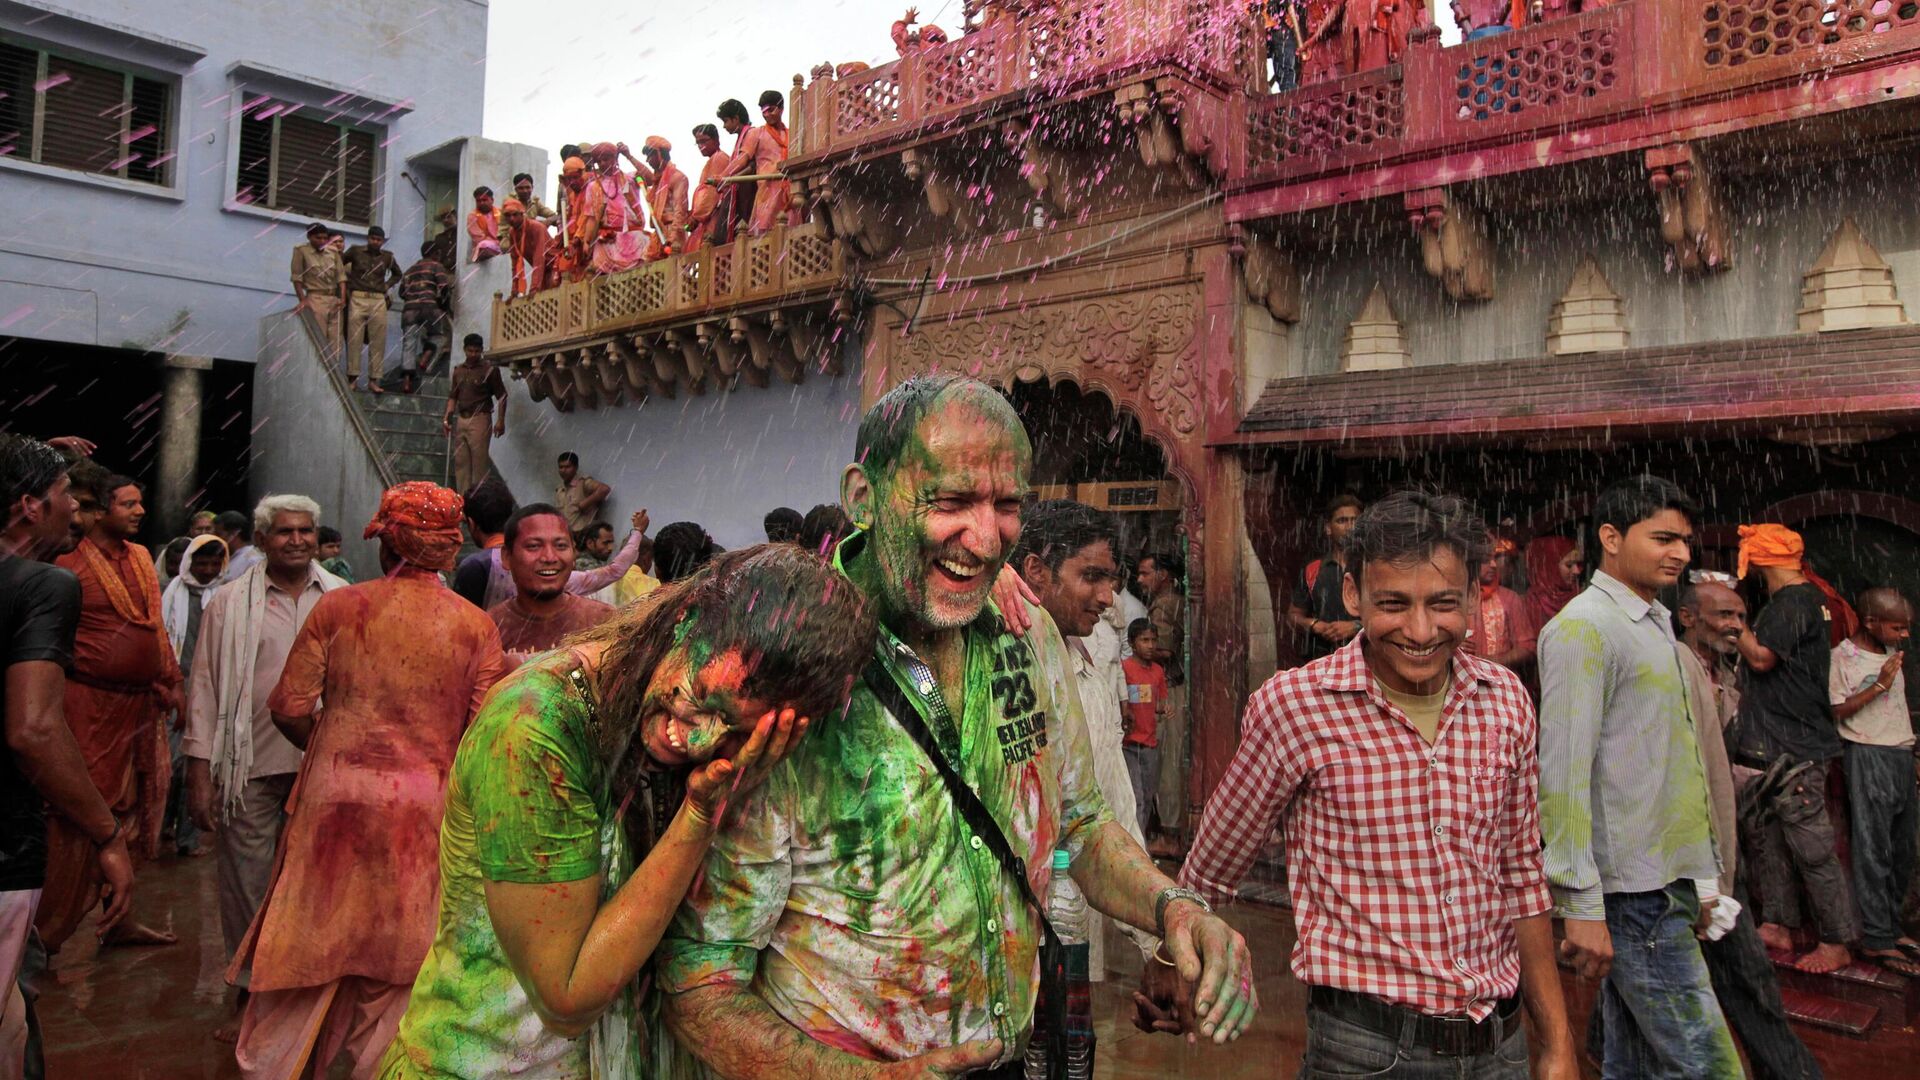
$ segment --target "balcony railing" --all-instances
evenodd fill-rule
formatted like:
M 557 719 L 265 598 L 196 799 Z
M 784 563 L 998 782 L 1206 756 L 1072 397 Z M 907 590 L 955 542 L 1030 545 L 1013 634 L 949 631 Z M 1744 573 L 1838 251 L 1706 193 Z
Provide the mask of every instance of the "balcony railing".
M 1232 184 L 1244 188 L 1351 169 L 1365 164 L 1433 156 L 1579 128 L 1655 109 L 1688 105 L 1806 77 L 1879 64 L 1901 53 L 1920 53 L 1920 0 L 1629 0 L 1587 13 L 1448 48 L 1411 47 L 1404 63 L 1253 100 L 1248 105 L 1246 149 Z M 1755 114 L 1750 123 L 1768 122 L 1772 116 Z
M 525 297 L 495 299 L 490 350 L 497 355 L 519 354 L 671 322 L 834 287 L 843 279 L 844 249 L 815 224 L 776 228 L 762 238 L 742 237 L 729 244 L 668 257 L 622 273 L 564 285 Z
M 1252 56 L 1252 21 L 1240 0 L 1060 0 L 1035 11 L 844 78 L 822 77 L 796 93 L 790 154 L 796 158 L 821 156 L 916 133 L 962 116 L 978 114 L 987 103 L 1021 94 L 1064 96 L 1123 70 L 1164 61 L 1227 86 L 1243 85 Z

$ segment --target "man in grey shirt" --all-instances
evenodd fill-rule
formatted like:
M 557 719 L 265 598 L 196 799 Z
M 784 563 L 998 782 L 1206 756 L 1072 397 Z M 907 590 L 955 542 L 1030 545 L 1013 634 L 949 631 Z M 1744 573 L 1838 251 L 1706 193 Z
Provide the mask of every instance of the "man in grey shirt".
M 1605 1028 L 1603 1077 L 1647 1080 L 1743 1077 L 1742 1068 L 1693 931 L 1702 906 L 1695 881 L 1716 879 L 1719 869 L 1710 832 L 1707 786 L 1667 609 L 1655 597 L 1676 582 L 1688 564 L 1697 506 L 1675 484 L 1644 475 L 1607 488 L 1594 507 L 1601 566 L 1590 585 L 1545 627 L 1538 640 L 1543 692 L 1540 720 L 1541 808 L 1546 873 L 1566 929 L 1562 952 L 1585 977 L 1604 978 L 1599 1003 Z

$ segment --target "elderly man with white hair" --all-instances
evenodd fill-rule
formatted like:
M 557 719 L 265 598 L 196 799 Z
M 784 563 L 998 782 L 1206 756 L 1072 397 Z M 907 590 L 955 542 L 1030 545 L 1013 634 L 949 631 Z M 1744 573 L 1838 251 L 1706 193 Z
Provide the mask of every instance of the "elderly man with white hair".
M 196 824 L 216 834 L 219 908 L 227 954 L 236 951 L 269 885 L 275 849 L 285 817 L 284 808 L 301 763 L 301 752 L 275 728 L 266 702 L 279 679 L 296 635 L 324 593 L 347 585 L 315 561 L 321 507 L 303 495 L 268 495 L 253 511 L 253 543 L 263 557 L 217 591 L 201 616 L 200 638 L 193 652 L 186 733 L 181 747 L 186 758 L 189 807 Z

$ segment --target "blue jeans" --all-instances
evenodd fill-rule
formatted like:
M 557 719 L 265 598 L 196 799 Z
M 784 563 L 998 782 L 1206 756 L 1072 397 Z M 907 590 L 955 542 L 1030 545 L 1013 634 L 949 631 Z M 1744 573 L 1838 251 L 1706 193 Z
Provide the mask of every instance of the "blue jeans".
M 1362 1027 L 1309 1005 L 1307 1012 L 1308 1038 L 1299 1078 L 1303 1080 L 1342 1080 L 1359 1077 L 1390 1077 L 1408 1080 L 1528 1080 L 1528 1048 L 1524 1025 L 1516 1025 L 1513 1034 L 1491 1052 L 1472 1057 L 1443 1056 L 1421 1047 L 1408 1045 L 1406 1040 Z
M 1606 922 L 1613 946 L 1612 968 L 1601 986 L 1599 1005 L 1605 1030 L 1602 1073 L 1604 1080 L 1743 1080 L 1744 1073 L 1725 1019 L 1711 985 L 1708 968 L 1692 928 L 1700 909 L 1693 882 L 1681 880 L 1653 892 L 1605 894 Z
M 1913 752 L 1907 747 L 1877 746 L 1848 742 L 1843 750 L 1850 811 L 1854 893 L 1860 914 L 1863 946 L 1870 950 L 1891 950 L 1903 935 L 1900 923 L 1901 908 L 1914 872 L 1916 815 L 1920 815 L 1920 793 L 1916 792 Z

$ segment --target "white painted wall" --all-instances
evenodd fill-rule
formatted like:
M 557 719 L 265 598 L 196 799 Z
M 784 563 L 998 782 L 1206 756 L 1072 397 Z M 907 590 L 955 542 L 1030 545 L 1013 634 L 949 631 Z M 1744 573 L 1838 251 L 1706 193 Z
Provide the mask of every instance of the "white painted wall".
M 487 9 L 485 0 L 103 0 L 0 0 L 0 32 L 19 44 L 49 47 L 117 67 L 131 64 L 156 77 L 177 77 L 174 187 L 166 189 L 0 160 L 0 202 L 18 209 L 0 229 L 0 333 L 57 341 L 154 350 L 252 362 L 256 357 L 262 315 L 291 305 L 288 267 L 291 249 L 302 240 L 305 218 L 277 221 L 271 212 L 232 206 L 236 92 L 249 86 L 285 99 L 286 82 L 310 81 L 313 104 L 323 104 L 344 86 L 406 110 L 385 120 L 384 183 L 374 211 L 404 265 L 416 256 L 426 219 L 423 201 L 400 175 L 410 155 L 482 129 Z M 234 70 L 236 65 L 282 73 L 276 79 Z
M 655 531 L 672 521 L 689 520 L 702 524 L 721 545 L 729 549 L 765 541 L 761 518 L 776 506 L 790 506 L 804 513 L 815 504 L 838 501 L 838 476 L 852 458 L 860 416 L 858 367 L 835 379 L 813 374 L 798 388 L 775 378 L 765 390 L 742 386 L 731 392 L 650 401 L 642 406 L 559 413 L 548 403 L 532 403 L 522 383 L 510 381 L 508 435 L 493 442 L 494 466 L 522 503 L 552 499 L 557 454 L 568 449 L 580 454 L 582 471 L 610 484 L 614 490 L 606 517 L 622 531 L 633 510 L 647 508 Z

